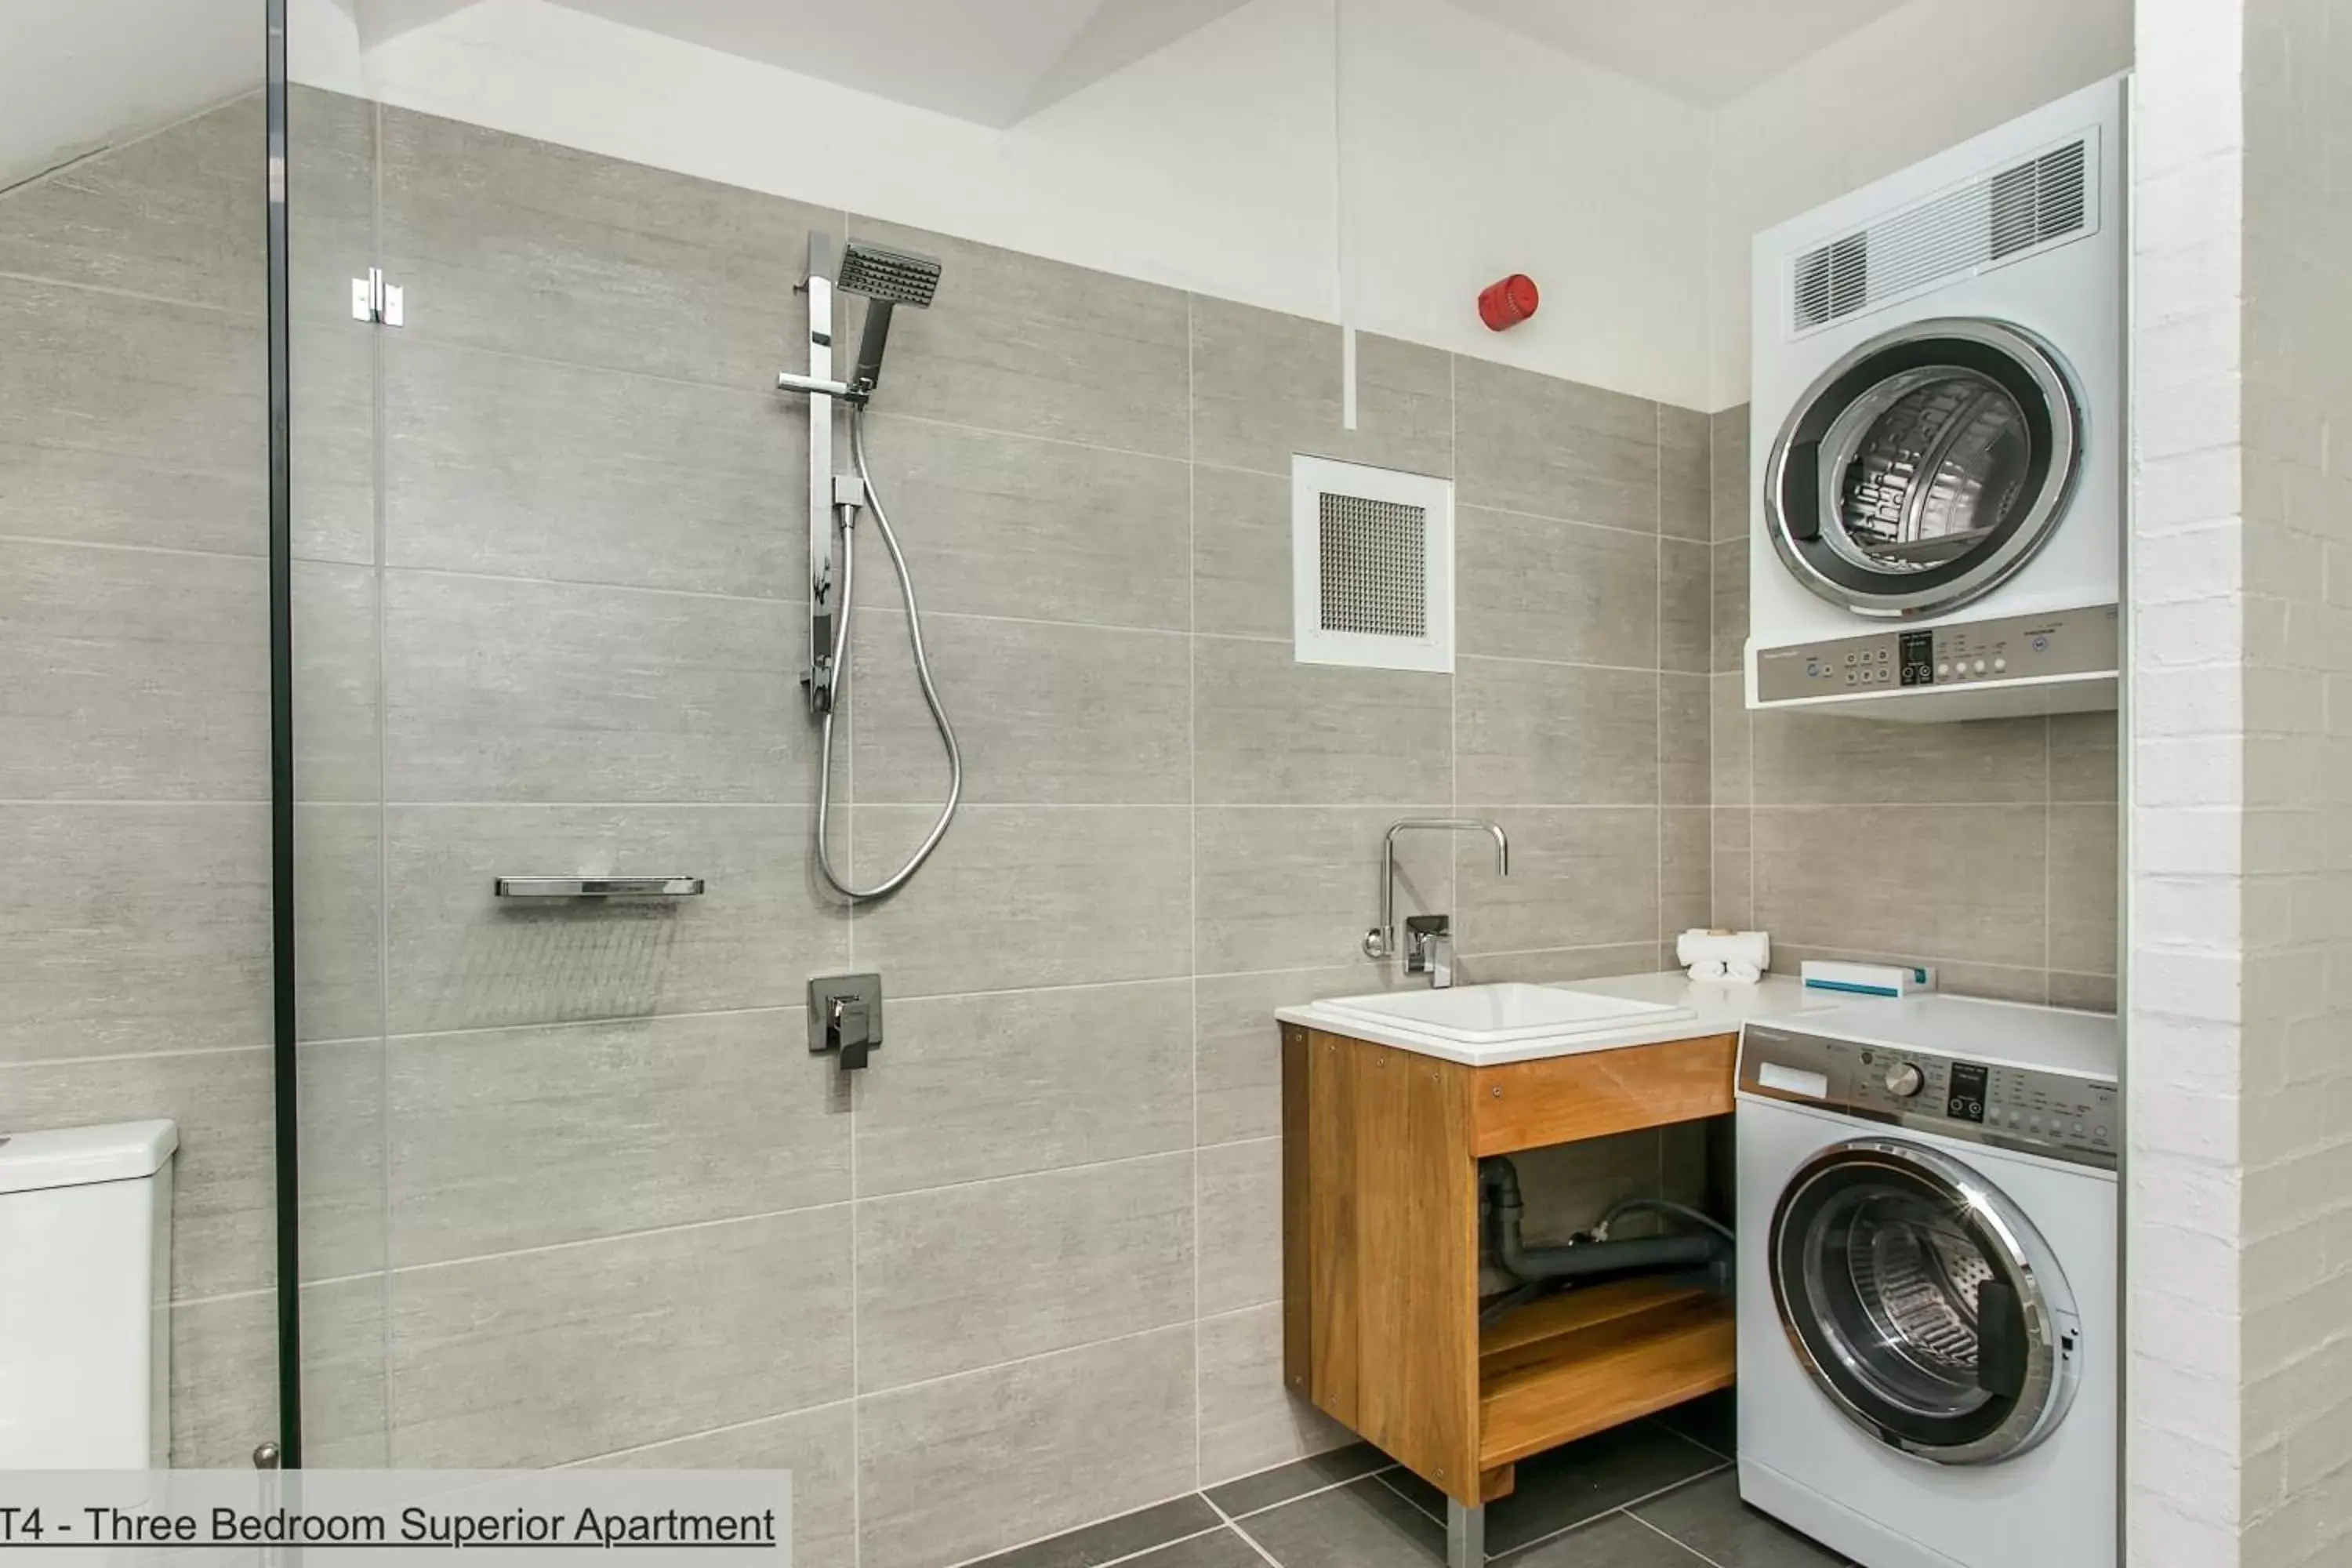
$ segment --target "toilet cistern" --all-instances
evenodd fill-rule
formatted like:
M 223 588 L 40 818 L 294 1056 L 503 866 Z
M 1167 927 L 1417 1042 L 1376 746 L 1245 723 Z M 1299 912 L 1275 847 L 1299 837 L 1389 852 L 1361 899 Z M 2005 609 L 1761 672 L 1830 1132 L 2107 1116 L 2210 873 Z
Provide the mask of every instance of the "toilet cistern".
M 1496 841 L 1497 875 L 1508 876 L 1508 839 L 1502 826 L 1492 820 L 1475 818 L 1407 818 L 1393 823 L 1384 835 L 1382 889 L 1378 924 L 1367 932 L 1361 946 L 1367 956 L 1377 961 L 1393 956 L 1395 950 L 1394 902 L 1397 835 L 1404 831 L 1484 832 Z M 1406 921 L 1406 973 L 1430 973 L 1433 988 L 1451 987 L 1454 980 L 1450 914 L 1440 912 L 1411 916 Z

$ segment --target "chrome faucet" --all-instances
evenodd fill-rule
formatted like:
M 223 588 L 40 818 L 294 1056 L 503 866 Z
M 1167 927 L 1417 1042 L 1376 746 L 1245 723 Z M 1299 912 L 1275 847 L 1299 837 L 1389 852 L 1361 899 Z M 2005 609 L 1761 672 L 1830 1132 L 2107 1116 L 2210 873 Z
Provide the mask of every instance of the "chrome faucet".
M 1383 839 L 1384 871 L 1379 924 L 1367 932 L 1361 946 L 1365 954 L 1378 962 L 1392 956 L 1395 951 L 1394 885 L 1396 870 L 1395 840 L 1401 831 L 1485 832 L 1493 837 L 1497 849 L 1496 873 L 1508 876 L 1508 841 L 1503 826 L 1492 820 L 1467 818 L 1413 818 L 1392 823 Z M 1430 973 L 1433 988 L 1450 988 L 1454 979 L 1450 914 L 1432 912 L 1406 919 L 1406 973 Z

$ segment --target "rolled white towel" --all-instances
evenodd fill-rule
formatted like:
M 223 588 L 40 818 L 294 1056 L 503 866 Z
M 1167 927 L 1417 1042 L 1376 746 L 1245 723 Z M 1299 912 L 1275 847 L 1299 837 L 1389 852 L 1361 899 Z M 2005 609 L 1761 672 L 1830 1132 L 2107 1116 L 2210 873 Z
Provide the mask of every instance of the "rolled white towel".
M 1732 961 L 1723 965 L 1725 979 L 1737 984 L 1752 984 L 1760 982 L 1762 972 L 1758 965 L 1743 961 Z
M 1687 973 L 1691 980 L 1700 982 L 1717 982 L 1726 978 L 1727 965 L 1721 959 L 1703 958 L 1689 963 Z
M 1706 960 L 1750 964 L 1760 971 L 1769 966 L 1769 941 L 1768 932 L 1717 931 L 1695 928 L 1679 934 L 1676 940 L 1677 961 L 1687 966 Z

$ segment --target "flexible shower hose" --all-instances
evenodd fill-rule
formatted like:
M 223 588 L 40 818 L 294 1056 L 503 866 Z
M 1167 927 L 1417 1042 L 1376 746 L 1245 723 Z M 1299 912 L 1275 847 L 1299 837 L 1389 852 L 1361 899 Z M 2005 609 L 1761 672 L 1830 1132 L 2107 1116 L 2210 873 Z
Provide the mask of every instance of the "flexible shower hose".
M 851 458 L 902 589 L 915 670 L 925 700 L 946 752 L 950 773 L 944 807 L 924 838 L 899 869 L 870 888 L 856 888 L 835 870 L 829 858 L 828 829 L 835 715 L 846 696 L 850 673 L 849 645 L 854 609 L 855 506 L 838 507 L 843 536 L 839 575 L 840 594 L 832 653 L 833 695 L 823 717 L 814 841 L 815 858 L 821 874 L 831 887 L 854 903 L 881 899 L 906 884 L 940 845 L 957 810 L 963 779 L 960 750 L 948 716 L 934 685 L 924 644 L 916 593 L 909 568 L 874 482 L 866 455 L 864 405 L 853 403 L 849 417 Z

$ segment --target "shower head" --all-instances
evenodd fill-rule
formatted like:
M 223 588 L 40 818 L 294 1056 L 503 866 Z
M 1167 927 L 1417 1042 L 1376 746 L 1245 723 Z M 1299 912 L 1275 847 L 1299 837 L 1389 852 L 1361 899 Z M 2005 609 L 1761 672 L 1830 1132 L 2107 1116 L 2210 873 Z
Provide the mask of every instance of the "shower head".
M 943 268 L 938 259 L 854 239 L 845 243 L 837 289 L 869 299 L 854 374 L 849 383 L 855 395 L 862 399 L 877 386 L 893 311 L 898 305 L 929 308 Z

